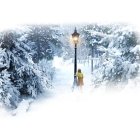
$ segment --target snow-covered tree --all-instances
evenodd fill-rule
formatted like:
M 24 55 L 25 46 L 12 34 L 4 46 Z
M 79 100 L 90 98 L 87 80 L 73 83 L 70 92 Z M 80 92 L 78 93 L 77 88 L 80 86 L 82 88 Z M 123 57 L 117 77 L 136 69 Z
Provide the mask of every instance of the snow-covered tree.
M 27 41 L 28 39 L 27 45 L 31 47 L 33 60 L 34 62 L 38 62 L 42 59 L 45 58 L 49 60 L 54 59 L 52 58 L 56 55 L 58 55 L 60 56 L 62 52 L 62 44 L 59 38 L 60 38 L 61 34 L 59 30 L 58 26 L 54 25 L 49 25 L 51 26 L 45 25 L 31 25 L 27 27 L 31 30 L 28 32 Z
M 93 81 L 94 85 L 99 85 L 103 83 L 104 83 L 108 86 L 116 85 L 119 83 L 127 83 L 129 78 L 134 78 L 138 75 L 139 67 L 138 59 L 139 57 L 139 53 L 134 50 L 136 49 L 134 49 L 138 42 L 138 38 L 136 33 L 130 26 L 126 25 L 115 24 L 105 25 L 95 24 L 92 24 L 88 25 L 84 25 L 81 30 L 84 36 L 85 42 L 85 44 L 89 50 L 89 54 L 90 56 L 92 51 L 91 47 L 92 48 L 94 49 L 94 53 L 93 58 L 94 56 L 94 63 L 93 61 L 94 66 Z
M 21 41 L 21 34 L 16 32 L 17 31 L 8 31 L 3 33 L 3 35 L 1 39 L 0 48 L 0 86 L 0 100 L 4 105 L 15 108 L 24 96 L 29 96 L 35 99 L 37 95 L 43 93 L 50 85 L 50 83 L 46 74 L 41 71 L 37 64 L 36 64 L 32 61 L 32 57 L 29 53 L 28 50 L 30 50 L 30 46 L 26 46 L 28 45 L 24 43 L 26 42 Z

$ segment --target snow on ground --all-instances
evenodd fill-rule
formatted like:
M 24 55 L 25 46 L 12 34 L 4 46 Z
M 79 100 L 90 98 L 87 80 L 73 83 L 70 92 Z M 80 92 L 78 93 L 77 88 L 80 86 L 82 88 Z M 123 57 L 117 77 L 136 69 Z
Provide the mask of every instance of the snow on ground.
M 42 96 L 45 98 L 41 98 L 30 105 L 29 111 L 25 113 L 26 108 L 22 107 L 27 103 L 24 101 L 17 111 L 17 116 L 11 116 L 1 108 L 0 121 L 0 138 L 3 140 L 27 140 L 31 139 L 36 140 L 96 140 L 139 140 L 140 138 L 139 131 L 140 133 L 140 96 L 137 90 L 129 88 L 129 93 L 127 89 L 125 89 L 125 92 L 102 92 L 103 89 L 96 90 L 94 89 L 91 90 L 91 85 L 90 66 L 87 64 L 79 64 L 78 67 L 82 69 L 84 73 L 85 79 L 85 86 L 82 94 L 76 88 L 73 93 L 71 89 L 73 81 L 73 64 L 69 61 L 63 62 L 62 59 L 56 58 L 54 64 L 56 67 L 56 76 L 54 82 L 54 89 L 51 90 L 49 94 Z M 23 112 L 21 111 L 23 108 Z

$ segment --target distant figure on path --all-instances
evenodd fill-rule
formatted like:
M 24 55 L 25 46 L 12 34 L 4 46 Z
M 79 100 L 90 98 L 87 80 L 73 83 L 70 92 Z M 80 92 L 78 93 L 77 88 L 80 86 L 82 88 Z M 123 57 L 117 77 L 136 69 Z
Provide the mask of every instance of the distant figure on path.
M 84 84 L 83 79 L 84 77 L 82 71 L 81 73 L 81 69 L 78 69 L 78 71 L 76 75 L 77 77 L 77 84 L 80 88 L 81 92 L 82 91 L 82 87 Z

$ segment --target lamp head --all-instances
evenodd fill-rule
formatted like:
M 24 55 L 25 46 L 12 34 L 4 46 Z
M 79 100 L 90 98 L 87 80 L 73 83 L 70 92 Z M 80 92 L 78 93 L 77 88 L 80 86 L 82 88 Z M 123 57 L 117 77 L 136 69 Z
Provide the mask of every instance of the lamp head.
M 76 44 L 79 42 L 79 35 L 80 35 L 77 31 L 75 27 L 74 33 L 72 35 L 72 39 L 75 45 Z

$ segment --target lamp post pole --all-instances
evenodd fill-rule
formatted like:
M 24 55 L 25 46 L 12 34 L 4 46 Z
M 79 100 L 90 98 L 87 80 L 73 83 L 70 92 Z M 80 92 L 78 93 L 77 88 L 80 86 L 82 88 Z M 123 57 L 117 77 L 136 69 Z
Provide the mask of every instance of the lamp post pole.
M 77 78 L 76 74 L 77 70 L 77 45 L 79 41 L 79 35 L 81 35 L 77 32 L 76 27 L 73 34 L 72 33 L 72 38 L 74 45 L 74 76 L 73 89 L 76 85 L 77 87 Z
M 92 52 L 91 59 L 91 74 L 93 74 L 93 61 L 94 49 L 92 44 L 92 49 L 91 54 Z
M 74 85 L 78 84 L 77 83 L 76 73 L 77 71 L 77 44 L 75 42 L 75 49 L 74 62 Z

